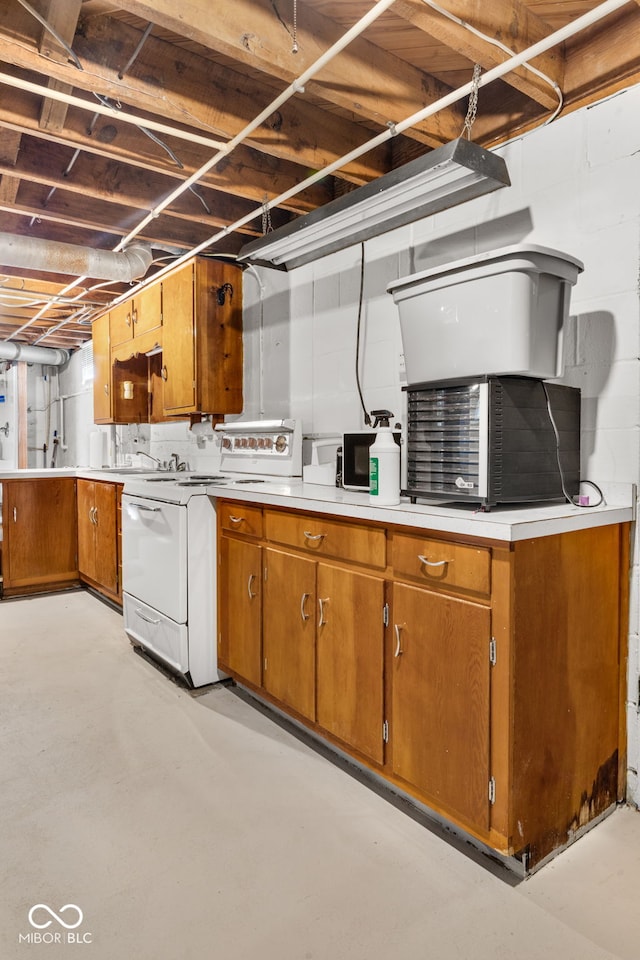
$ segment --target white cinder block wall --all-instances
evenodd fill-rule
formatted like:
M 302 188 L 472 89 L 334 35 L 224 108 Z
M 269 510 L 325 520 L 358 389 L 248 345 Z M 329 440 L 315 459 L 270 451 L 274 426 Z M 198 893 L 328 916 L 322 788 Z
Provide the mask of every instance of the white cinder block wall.
M 397 311 L 385 288 L 390 281 L 442 263 L 514 243 L 534 243 L 559 249 L 583 260 L 585 268 L 572 292 L 570 318 L 564 344 L 564 381 L 582 388 L 582 476 L 598 482 L 638 483 L 640 463 L 640 309 L 639 286 L 640 244 L 640 85 L 607 100 L 574 113 L 501 148 L 511 175 L 512 187 L 366 243 L 360 368 L 366 408 L 389 408 L 398 416 L 402 409 L 401 338 Z M 245 330 L 245 418 L 293 415 L 301 419 L 305 433 L 325 435 L 363 426 L 354 372 L 361 254 L 358 246 L 289 273 L 252 268 L 244 274 Z M 164 460 L 174 451 L 194 469 L 216 469 L 219 454 L 211 436 L 197 438 L 186 424 L 179 424 L 111 428 L 118 445 L 110 453 L 134 454 L 141 448 Z M 637 769 L 640 762 L 638 685 L 640 662 L 638 634 L 640 616 L 638 546 L 633 549 L 627 714 L 629 739 L 629 798 L 640 804 Z M 76 381 L 66 382 L 77 362 L 73 357 L 68 370 L 61 373 L 61 393 L 74 393 Z
M 562 381 L 582 388 L 582 476 L 597 482 L 637 483 L 640 463 L 640 333 L 639 267 L 640 263 L 640 137 L 640 87 L 636 87 L 540 129 L 502 148 L 513 186 L 365 244 L 363 327 L 360 364 L 366 409 L 386 407 L 398 414 L 402 410 L 401 338 L 396 308 L 385 290 L 389 281 L 442 263 L 514 243 L 533 243 L 558 249 L 581 259 L 586 267 L 573 290 L 563 350 L 565 368 Z M 291 414 L 302 419 L 306 433 L 329 434 L 363 426 L 354 373 L 361 250 L 359 246 L 291 272 Z M 633 553 L 627 717 L 629 736 L 629 798 L 640 803 L 637 771 L 640 757 L 638 706 L 639 644 L 639 566 L 636 546 Z

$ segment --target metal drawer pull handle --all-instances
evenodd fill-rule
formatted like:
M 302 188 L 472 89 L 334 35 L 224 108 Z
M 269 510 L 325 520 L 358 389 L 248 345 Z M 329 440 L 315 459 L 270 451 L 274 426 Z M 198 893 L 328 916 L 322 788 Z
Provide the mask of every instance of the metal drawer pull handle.
M 394 653 L 394 657 L 397 658 L 403 653 L 401 642 L 401 633 L 403 626 L 395 623 L 394 627 L 396 638 L 396 648 Z
M 319 617 L 318 626 L 320 627 L 326 624 L 327 622 L 324 618 L 324 604 L 328 603 L 330 599 L 328 597 L 323 599 L 319 598 L 318 600 L 319 606 Z
M 252 592 L 252 582 L 256 579 L 256 575 L 250 574 L 248 578 L 247 586 L 248 594 L 250 600 L 254 599 L 258 594 Z
M 93 521 L 96 526 L 98 525 L 98 508 L 94 506 L 93 511 L 93 515 L 94 517 Z
M 231 515 L 229 515 L 229 518 L 230 522 L 238 524 L 244 521 L 246 519 L 243 517 L 239 517 Z
M 418 555 L 418 559 L 427 566 L 432 567 L 441 567 L 453 561 L 447 560 L 436 561 L 432 561 L 428 560 L 425 556 Z
M 311 595 L 307 593 L 303 593 L 301 597 L 300 609 L 301 619 L 306 622 L 310 619 L 310 615 L 305 611 L 305 605 L 310 596 Z
M 90 506 L 89 513 L 90 522 L 95 525 L 96 522 L 95 517 L 95 507 L 91 507 Z
M 104 386 L 104 391 L 105 395 L 108 395 L 109 393 L 109 385 L 105 383 Z
M 167 381 L 168 377 L 167 373 L 167 369 L 166 365 L 163 365 L 161 369 L 161 378 L 163 381 Z
M 314 535 L 307 531 L 303 531 L 305 539 L 312 541 L 319 541 L 325 538 L 326 534 L 322 533 Z
M 135 611 L 139 618 L 148 623 L 155 625 L 162 623 L 159 619 L 153 619 L 146 616 L 144 614 L 139 608 Z
M 139 510 L 139 511 L 156 512 L 160 512 L 162 508 L 158 507 L 153 507 L 147 506 L 143 504 L 136 504 Z
M 17 522 L 17 509 L 14 505 L 13 510 L 13 519 L 14 523 Z

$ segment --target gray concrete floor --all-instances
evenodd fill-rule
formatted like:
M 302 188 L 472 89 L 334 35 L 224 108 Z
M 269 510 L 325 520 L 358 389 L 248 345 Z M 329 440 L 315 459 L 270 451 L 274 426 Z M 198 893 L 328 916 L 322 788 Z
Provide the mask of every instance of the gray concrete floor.
M 515 884 L 428 829 L 224 687 L 194 696 L 171 681 L 129 648 L 119 615 L 91 596 L 81 592 L 0 603 L 0 958 L 10 960 L 24 957 L 159 960 L 387 960 L 533 958 L 592 960 L 640 958 L 640 814 L 621 808 L 529 880 Z M 79 920 L 74 904 L 84 914 L 80 925 L 69 931 L 42 905 L 30 914 L 40 929 L 29 924 L 29 911 L 41 903 L 71 924 Z

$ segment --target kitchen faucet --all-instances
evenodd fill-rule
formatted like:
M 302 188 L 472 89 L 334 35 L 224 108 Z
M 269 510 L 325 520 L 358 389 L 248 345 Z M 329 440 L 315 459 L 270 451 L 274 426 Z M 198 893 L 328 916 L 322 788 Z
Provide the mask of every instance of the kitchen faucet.
M 178 453 L 171 453 L 171 460 L 169 466 L 169 470 L 182 471 L 186 471 L 186 462 L 180 461 Z
M 139 449 L 136 453 L 141 454 L 153 461 L 158 465 L 159 470 L 167 470 L 167 463 L 156 458 L 145 451 Z

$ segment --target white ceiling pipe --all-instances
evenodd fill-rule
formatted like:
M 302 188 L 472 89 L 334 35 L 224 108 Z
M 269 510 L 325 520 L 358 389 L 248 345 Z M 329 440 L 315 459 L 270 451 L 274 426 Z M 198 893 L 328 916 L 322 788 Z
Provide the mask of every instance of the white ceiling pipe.
M 107 251 L 31 237 L 0 233 L 0 263 L 4 265 L 39 271 L 65 274 L 73 276 L 87 276 L 126 283 L 144 276 L 152 263 L 152 254 L 149 248 L 141 244 L 132 245 L 122 252 Z
M 67 362 L 70 355 L 68 351 L 63 349 L 39 347 L 19 344 L 14 342 L 0 341 L 0 360 L 19 361 L 42 364 L 49 366 L 60 366 Z

